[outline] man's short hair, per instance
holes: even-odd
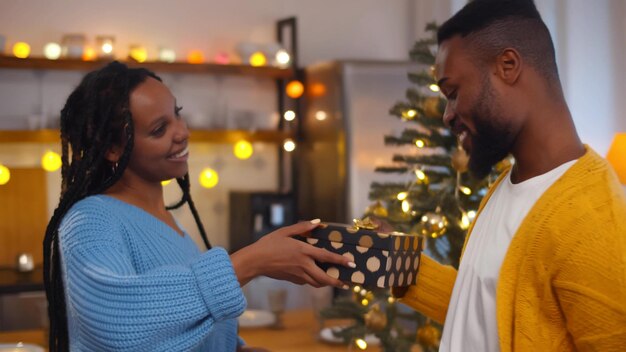
[[[465,39],[468,46],[479,63],[489,63],[506,48],[514,48],[519,52],[523,60],[532,67],[550,83],[558,82],[558,71],[556,63],[554,46],[549,31],[532,0],[475,0],[469,3],[441,26],[438,31],[437,38],[439,44],[458,35]]]

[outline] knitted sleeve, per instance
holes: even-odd
[[[404,297],[399,300],[436,321],[443,324],[446,316],[450,299],[456,278],[457,272],[452,266],[443,265],[424,254],[422,254],[416,285],[410,286]]]
[[[83,349],[91,351],[137,351],[147,348],[160,351],[189,350],[206,338],[215,322],[238,317],[245,308],[245,301],[228,255],[225,250],[218,248],[205,252],[187,265],[170,265],[139,274],[135,272],[129,250],[120,233],[121,226],[105,208],[83,207],[67,214],[60,229],[62,259],[64,266],[64,284],[66,291],[68,320],[75,322],[75,326],[85,338]],[[236,342],[237,336],[223,338],[232,338]]]
[[[583,351],[622,351],[626,343],[626,203],[617,192],[606,197],[606,192],[598,192],[593,203],[576,202],[578,209],[568,209],[576,214],[573,220],[568,220],[559,232],[559,236],[569,249],[562,257],[557,259],[559,268],[554,277],[552,283],[568,329],[578,350]]]

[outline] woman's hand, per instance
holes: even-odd
[[[305,242],[292,238],[294,235],[309,236],[311,231],[321,222],[317,219],[309,222],[302,222],[289,226],[281,228],[264,236],[256,242],[231,255],[234,268],[241,285],[245,285],[248,281],[257,276],[262,275],[299,284],[308,284],[314,287],[320,287],[329,285],[342,288],[348,288],[345,284],[339,280],[329,276],[316,265],[316,261],[336,264],[354,268],[355,264],[343,256],[311,245]]]
[[[255,347],[242,346],[238,346],[237,348],[237,352],[271,352],[268,350],[263,348]]]

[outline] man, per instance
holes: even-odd
[[[626,199],[614,173],[608,164],[589,147],[580,142],[560,85],[553,44],[548,31],[532,1],[475,1],[471,2],[440,27],[438,34],[439,49],[436,60],[436,74],[441,90],[448,100],[443,118],[470,155],[470,170],[478,177],[484,177],[495,164],[510,153],[516,158],[513,167],[502,175],[484,199],[466,242],[459,270],[440,264],[424,255],[416,285],[409,287],[402,301],[445,325],[439,351],[622,351],[626,346]],[[393,294],[402,295],[399,289]]]

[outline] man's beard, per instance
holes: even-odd
[[[501,114],[502,108],[498,105],[494,90],[490,83],[486,81],[474,107],[471,110],[471,116],[475,125],[476,135],[469,134],[467,138],[471,138],[471,148],[469,162],[469,169],[473,176],[479,179],[485,178],[492,170],[493,166],[508,156],[512,148],[514,139],[511,129],[502,118]]]

